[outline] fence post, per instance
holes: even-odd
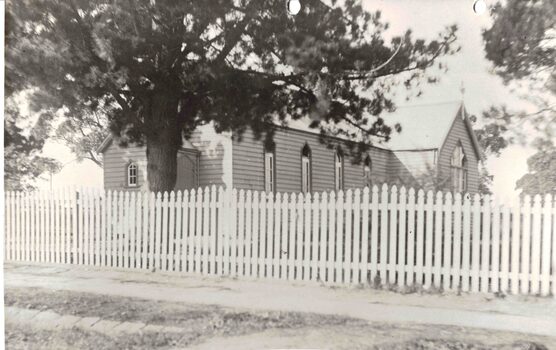
[[[345,227],[344,232],[344,283],[348,284],[352,283],[352,249],[351,249],[353,241],[352,234],[353,234],[352,227],[353,200],[352,194],[352,191],[353,190],[349,189],[344,193],[345,197],[345,216],[344,223]]]

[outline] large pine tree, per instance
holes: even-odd
[[[34,88],[33,104],[47,119],[62,108],[65,118],[83,119],[96,113],[106,113],[112,132],[123,146],[130,142],[146,144],[149,188],[156,191],[173,189],[176,178],[176,155],[181,143],[198,125],[213,122],[218,131],[232,130],[240,133],[250,127],[257,136],[273,137],[269,124],[310,116],[313,121],[312,125],[326,134],[341,135],[362,140],[361,149],[368,145],[368,136],[387,138],[392,129],[380,116],[381,112],[394,109],[391,92],[399,86],[418,90],[420,84],[434,82],[437,74],[445,68],[437,59],[458,49],[454,47],[456,27],[451,27],[431,41],[414,39],[410,31],[403,36],[385,40],[386,25],[377,13],[365,12],[357,1],[347,0],[341,5],[313,0],[303,0],[303,10],[296,16],[288,15],[284,0],[12,0],[7,3],[6,40],[7,94]]]

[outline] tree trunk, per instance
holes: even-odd
[[[149,130],[146,133],[147,178],[149,187],[149,190],[157,192],[162,191],[169,191],[173,190],[176,182],[177,170],[177,153],[182,144],[181,140],[182,126],[178,118],[178,98],[164,94],[158,94],[151,97],[146,117]]]

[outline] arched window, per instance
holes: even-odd
[[[371,159],[369,155],[367,155],[364,161],[363,173],[364,179],[366,185],[370,185],[371,183],[371,175],[372,163]]]
[[[335,190],[343,190],[344,184],[344,159],[342,151],[339,149],[337,149],[334,156],[335,176]]]
[[[127,185],[130,187],[136,187],[138,184],[138,168],[136,164],[132,162],[128,164],[127,169]]]
[[[467,161],[461,144],[458,144],[455,148],[452,155],[451,162],[451,167],[452,175],[451,173],[452,187],[453,192],[465,192],[467,189]]]
[[[271,192],[275,192],[276,188],[276,179],[275,172],[276,174],[275,163],[275,149],[274,144],[265,147],[264,159],[265,185],[265,190],[267,193]]]
[[[307,143],[305,144],[301,151],[302,181],[302,192],[305,193],[311,192],[312,188],[312,180],[311,157],[311,150]]]

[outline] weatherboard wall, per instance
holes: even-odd
[[[305,131],[282,128],[277,128],[274,138],[275,146],[276,187],[276,192],[301,192],[301,151],[306,142],[311,149],[312,181],[312,191],[329,191],[334,190],[334,149],[329,148],[319,140],[319,135]],[[248,130],[239,138],[236,134],[233,140],[233,187],[260,191],[264,190],[264,151],[263,140],[256,140],[252,131]],[[344,159],[344,188],[360,188],[366,185],[363,168],[363,163],[355,164],[347,155]],[[374,183],[381,183],[386,182],[388,151],[376,148],[372,148],[369,152],[372,160],[371,177]],[[346,141],[334,140],[340,146]]]
[[[473,193],[478,192],[479,186],[479,175],[478,168],[479,160],[472,144],[471,137],[463,119],[458,116],[454,121],[447,136],[444,144],[439,153],[438,159],[439,171],[439,177],[448,180],[446,189],[450,189],[451,182],[449,181],[451,174],[451,157],[456,146],[461,142],[468,163],[467,166],[467,192]]]

